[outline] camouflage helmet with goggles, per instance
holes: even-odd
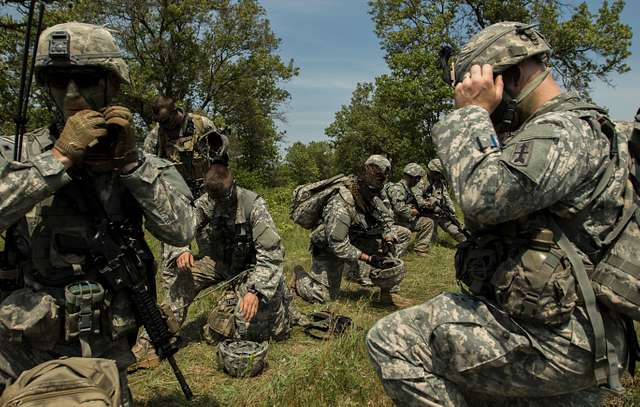
[[[515,22],[499,22],[484,29],[472,37],[459,53],[452,71],[454,85],[463,80],[465,73],[469,72],[474,65],[492,64],[494,74],[501,74],[511,67],[516,65],[528,58],[535,56],[549,56],[552,51],[549,45],[541,33],[534,29],[534,25]]]
[[[432,159],[428,164],[428,168],[430,172],[437,173],[444,173],[444,168],[442,163],[440,159],[436,158],[437,159]]]
[[[422,177],[424,176],[426,172],[424,168],[420,165],[416,163],[410,163],[405,166],[403,170],[403,174],[413,177]]]
[[[44,82],[48,68],[60,67],[87,67],[101,69],[113,73],[122,81],[126,83],[130,83],[129,69],[112,35],[106,28],[90,24],[75,22],[70,22],[49,27],[41,33],[38,42],[35,67],[36,78],[40,83]]]

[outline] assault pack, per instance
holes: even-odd
[[[297,224],[307,229],[313,229],[318,223],[322,215],[322,212],[330,196],[342,186],[350,177],[340,174],[333,177],[323,180],[299,186],[294,190],[290,207],[290,219]]]

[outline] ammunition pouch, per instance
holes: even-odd
[[[235,332],[235,325],[234,316],[238,302],[238,298],[234,290],[227,290],[213,311],[212,310],[207,319],[207,323],[203,329],[203,336],[208,343],[214,343],[223,339],[232,338]]]
[[[91,357],[91,350],[89,344],[89,337],[101,334],[102,318],[104,314],[104,308],[105,292],[102,286],[98,283],[85,280],[73,283],[66,286],[64,290],[65,302],[65,342],[71,342],[77,338],[80,341],[83,357]]]

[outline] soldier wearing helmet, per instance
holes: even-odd
[[[26,153],[23,163],[0,159],[0,231],[27,217],[30,225],[26,238],[30,244],[26,263],[22,265],[24,288],[13,292],[0,304],[0,382],[11,382],[22,372],[48,360],[64,356],[98,357],[115,360],[119,369],[124,405],[130,405],[125,368],[134,360],[130,348],[139,328],[128,298],[123,292],[111,292],[99,274],[97,261],[89,250],[98,220],[86,195],[89,189],[95,191],[110,221],[127,225],[125,233],[144,260],[151,290],[154,277],[153,258],[144,238],[143,224],[157,238],[176,245],[188,244],[194,236],[196,219],[190,191],[173,166],[155,156],[144,156],[137,150],[131,112],[125,107],[111,104],[121,85],[130,81],[128,68],[110,32],[98,26],[73,22],[56,25],[44,30],[39,38],[35,69],[37,81],[49,95],[55,107],[58,120],[47,127],[26,134],[23,149]],[[68,293],[78,292],[79,287],[88,287],[92,293],[90,300],[91,310],[100,310],[102,318],[80,322],[70,313],[74,307],[64,301]]]
[[[464,241],[465,237],[459,225],[455,220],[455,207],[452,200],[449,195],[447,182],[444,173],[444,169],[440,160],[436,158],[430,161],[427,166],[428,170],[428,175],[414,189],[417,205],[421,212],[427,216],[432,222],[432,226],[429,238],[429,242],[433,239],[437,232],[436,225],[444,230],[458,242]]]
[[[366,336],[369,355],[388,395],[399,405],[421,405],[464,406],[483,399],[497,405],[597,405],[602,387],[621,392],[619,377],[629,360],[626,338],[635,337],[631,323],[626,325],[611,303],[597,305],[588,270],[593,270],[609,249],[603,237],[617,234],[624,200],[634,193],[628,181],[628,150],[626,136],[616,133],[604,110],[580,99],[577,94],[563,92],[550,73],[548,57],[551,51],[543,36],[531,25],[514,22],[501,22],[483,29],[463,47],[455,63],[455,109],[433,128],[432,137],[472,237],[457,248],[455,267],[458,280],[465,288],[464,293],[444,293],[421,305],[392,314],[377,322]]]
[[[404,167],[402,179],[398,183],[388,182],[384,188],[384,197],[389,204],[394,216],[395,222],[413,232],[416,232],[416,238],[414,246],[415,253],[419,256],[426,256],[433,232],[434,228],[434,224],[432,219],[421,215],[418,205],[418,196],[415,194],[420,193],[418,186],[426,174],[425,168],[416,163],[409,163]]]
[[[394,224],[393,215],[382,200],[381,192],[391,168],[390,160],[380,155],[372,155],[365,162],[360,174],[356,176],[352,175],[329,197],[322,211],[321,221],[311,234],[312,267],[309,274],[300,267],[296,267],[296,291],[305,301],[313,303],[325,303],[336,299],[339,294],[343,269],[352,274],[363,285],[372,285],[368,275],[368,266],[380,268],[388,251],[395,252],[398,256],[405,250],[411,234],[407,229]]]

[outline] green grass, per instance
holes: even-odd
[[[267,369],[255,378],[234,379],[217,370],[215,359],[215,348],[202,340],[200,330],[208,312],[216,302],[216,295],[206,297],[192,306],[183,332],[189,344],[177,354],[177,360],[197,397],[191,404],[186,403],[167,363],[157,370],[136,372],[128,377],[137,405],[146,406],[356,406],[393,406],[392,402],[386,396],[367,358],[364,341],[367,330],[380,318],[395,309],[375,307],[376,290],[363,289],[359,285],[343,281],[343,297],[329,306],[311,306],[296,298],[296,304],[304,312],[326,309],[352,317],[358,328],[342,338],[322,342],[308,337],[297,326],[287,341],[270,344]],[[440,230],[439,240],[432,248],[428,257],[421,258],[411,254],[405,257],[407,275],[402,284],[401,295],[417,304],[446,291],[457,289],[453,269],[453,241]],[[286,250],[285,273],[291,283],[293,265],[301,264],[309,268],[308,232],[288,221],[288,205],[291,189],[279,188],[261,192],[269,204],[272,215],[281,233]],[[612,406],[640,406],[640,392],[638,383],[627,377],[626,384],[628,391],[624,397],[608,399],[606,404]],[[157,254],[158,242],[150,238],[152,248]]]

